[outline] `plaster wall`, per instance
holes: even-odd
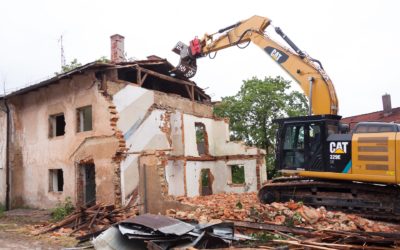
[[[176,161],[168,161],[168,164],[165,169],[165,174],[166,180],[168,184],[168,194],[170,195],[177,196],[181,196],[185,195],[185,172],[186,164],[184,160],[178,160]]]
[[[256,160],[237,160],[225,162],[226,161],[188,161],[186,164],[186,183],[188,183],[187,188],[187,196],[192,197],[200,195],[201,183],[201,169],[210,169],[212,176],[213,174],[214,179],[212,183],[212,187],[213,193],[228,193],[233,192],[237,193],[248,192],[253,192],[257,191]],[[245,185],[233,185],[231,182],[231,170],[228,166],[235,164],[244,165],[245,173]]]
[[[209,150],[209,154],[213,156],[238,155],[256,155],[259,153],[258,149],[254,147],[250,147],[246,146],[243,142],[233,142],[229,141],[229,124],[222,120],[216,120],[209,118],[198,117],[193,115],[183,114],[184,132],[184,148],[185,156],[193,156],[198,157],[199,155],[196,144],[196,140],[195,123],[197,122],[204,123],[208,137]]]
[[[0,138],[5,138],[0,140],[0,204],[5,205],[6,201],[6,146],[7,120],[6,113],[1,108],[0,113]]]
[[[109,203],[113,201],[113,186],[109,168],[113,168],[111,157],[115,152],[119,142],[113,136],[109,121],[110,117],[108,110],[109,102],[99,92],[93,77],[89,74],[74,76],[70,79],[61,80],[60,83],[47,86],[20,96],[14,97],[11,101],[14,110],[12,147],[14,155],[12,162],[12,175],[11,198],[13,207],[26,206],[45,208],[53,207],[60,200],[70,197],[74,203],[77,197],[76,174],[78,162],[93,160],[96,167],[96,200]],[[84,132],[77,132],[77,115],[76,108],[92,105],[92,117],[93,130]],[[49,115],[64,113],[65,119],[65,135],[49,138]],[[49,175],[48,170],[58,168],[63,170],[64,183],[63,192],[49,192]]]
[[[126,85],[113,96],[113,102],[116,107],[120,118],[117,123],[117,127],[122,131],[128,150],[128,154],[121,163],[121,181],[122,203],[138,187],[139,181],[138,157],[140,152],[147,150],[167,150],[171,148],[170,143],[166,135],[161,129],[165,124],[165,119],[166,111],[158,109],[152,108],[154,101],[154,92],[132,85]]]
[[[229,127],[226,121],[212,118],[212,106],[197,103],[175,96],[144,89],[134,85],[127,85],[118,91],[113,97],[113,102],[116,107],[120,118],[117,123],[118,128],[122,131],[128,150],[126,157],[121,163],[122,204],[138,188],[140,180],[139,176],[140,156],[144,151],[165,151],[170,155],[183,160],[170,160],[165,168],[165,178],[168,185],[168,195],[177,196],[187,194],[191,196],[199,195],[199,175],[202,168],[209,168],[215,177],[213,192],[244,192],[257,190],[257,161],[254,156],[261,154],[256,148],[246,147],[243,143],[229,142]],[[240,155],[244,159],[236,161],[186,161],[184,157],[200,157],[197,150],[195,128],[196,121],[205,124],[208,137],[210,156],[232,156]],[[229,184],[231,171],[228,164],[237,164],[245,165],[246,185],[233,185]],[[265,165],[260,168],[265,170]],[[251,157],[245,159],[246,155]]]

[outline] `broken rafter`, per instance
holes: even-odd
[[[191,100],[193,101],[194,100],[194,96],[193,96],[191,91],[190,90],[188,85],[184,85]]]
[[[139,71],[141,71],[149,74],[164,80],[181,84],[192,86],[196,86],[194,83],[180,79],[174,78],[173,77],[162,74],[148,69],[140,67],[141,66],[133,66]]]
[[[164,80],[184,85],[189,96],[192,101],[196,100],[195,99],[195,89],[196,85],[192,82],[181,79],[176,78],[166,75],[141,67],[140,65],[146,65],[141,63],[139,65],[137,64],[125,65],[114,67],[118,69],[121,68],[135,68],[137,71],[137,85],[142,86],[148,74]],[[208,100],[211,99],[207,95],[198,89],[197,94]],[[143,77],[142,76],[142,72],[144,72],[145,73]],[[152,65],[151,62],[150,64],[146,64],[148,65]],[[155,62],[153,65],[156,64]]]
[[[145,73],[142,77],[142,68],[138,67],[137,72],[137,84],[140,86],[142,86],[148,75],[148,73]]]
[[[143,77],[141,77],[141,81],[140,86],[143,84],[146,79],[148,75],[148,73],[145,73]]]
[[[199,91],[197,93],[207,100],[210,100],[210,98],[205,94]]]
[[[180,79],[175,78],[165,75],[159,73],[148,69],[143,68],[137,65],[135,67],[137,70],[137,78],[138,84],[141,86],[143,84],[144,80],[141,76],[141,72],[145,72],[146,74],[144,78],[147,77],[147,73],[148,74],[152,75],[161,79],[180,84],[183,84],[185,87],[191,100],[194,101],[195,94],[194,96],[195,87],[196,85],[188,81],[187,81]],[[190,90],[189,88],[190,85]]]
[[[136,77],[137,77],[136,81],[138,82],[136,83],[140,85],[138,86],[142,86],[141,72],[141,68],[138,68],[137,71]]]

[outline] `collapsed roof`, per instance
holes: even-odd
[[[86,64],[64,73],[56,75],[54,77],[33,85],[20,89],[0,98],[2,99],[20,95],[51,85],[59,83],[60,80],[69,78],[75,75],[83,74],[87,72],[95,72],[96,77],[100,77],[101,74],[110,70],[117,70],[118,80],[136,84],[146,89],[155,90],[167,93],[177,94],[185,98],[189,98],[193,101],[206,102],[210,102],[211,98],[194,82],[180,76],[176,76],[173,74],[174,70],[174,66],[165,59],[160,58],[156,56],[149,56],[147,60],[139,60],[126,62],[112,63],[106,63],[97,61]]]

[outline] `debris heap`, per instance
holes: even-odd
[[[230,220],[250,222],[267,223],[294,227],[293,226],[323,230],[352,231],[379,232],[388,232],[399,231],[399,226],[386,223],[369,220],[356,215],[348,214],[341,212],[337,212],[327,211],[324,207],[316,208],[309,207],[304,205],[300,202],[293,202],[265,204],[261,204],[258,200],[256,193],[245,193],[241,194],[217,194],[190,198],[186,197],[178,197],[178,200],[184,204],[193,206],[193,211],[179,211],[171,209],[167,211],[167,215],[180,219],[191,220],[196,220],[203,224],[215,220]]]
[[[81,241],[89,240],[90,238],[99,234],[117,222],[136,216],[138,214],[138,210],[134,207],[127,207],[117,208],[113,205],[96,204],[90,207],[82,207],[78,208],[71,214],[62,220],[58,222],[46,225],[39,225],[35,234],[42,234],[52,232],[56,234],[74,236]]]

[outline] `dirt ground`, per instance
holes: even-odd
[[[32,234],[34,230],[33,224],[34,225],[47,222],[50,220],[50,212],[45,210],[20,209],[8,211],[3,213],[0,218],[0,249],[33,249],[37,250],[57,249],[61,249],[74,247],[77,243],[74,238],[66,237],[54,236],[50,234],[35,236]]]

